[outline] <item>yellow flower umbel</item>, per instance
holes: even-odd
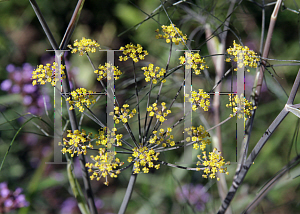
[[[95,70],[94,73],[96,73],[98,75],[97,80],[100,81],[103,79],[107,78],[107,73],[111,71],[111,69],[112,65],[108,63],[105,63],[104,67],[103,65],[99,65],[98,70]],[[115,80],[119,79],[119,76],[123,73],[117,68],[119,67],[114,66],[113,70],[114,72],[114,78]]]
[[[162,38],[166,39],[166,43],[170,43],[171,42],[175,44],[175,45],[179,45],[180,42],[183,46],[184,45],[187,39],[187,36],[185,35],[183,35],[182,31],[177,28],[174,24],[172,24],[168,26],[163,25],[161,26],[163,34],[164,35],[160,34],[159,33],[159,29],[156,30],[156,33],[158,33],[156,36],[156,39]]]
[[[245,120],[246,120],[252,116],[251,111],[254,109],[256,109],[256,107],[253,107],[252,102],[249,102],[244,96],[243,98],[243,93],[239,99],[238,95],[231,97],[234,95],[229,94],[229,104],[226,104],[226,107],[231,108],[232,108],[233,113],[236,114],[239,112],[243,112],[245,115]],[[238,117],[239,119],[243,117],[243,115],[242,114],[238,114]],[[232,116],[234,115],[230,114],[231,117],[234,117]]]
[[[128,162],[130,162],[134,161],[134,174],[138,174],[141,170],[140,168],[142,168],[142,170],[144,173],[148,173],[149,172],[149,168],[154,168],[158,169],[160,168],[160,164],[158,164],[154,165],[153,161],[157,161],[160,153],[156,152],[152,149],[149,150],[147,147],[143,147],[139,148],[135,147],[133,150],[133,155],[128,158]],[[133,157],[135,158],[133,161]]]
[[[69,101],[70,106],[69,110],[73,110],[74,109],[74,105],[79,108],[79,111],[82,112],[84,111],[84,107],[82,106],[86,105],[87,109],[93,102],[93,104],[97,102],[96,101],[93,95],[92,96],[93,91],[89,90],[88,92],[87,90],[83,88],[79,88],[74,91],[71,92],[71,97],[69,97],[65,100],[68,101]],[[72,96],[72,100],[71,98]]]
[[[126,61],[130,58],[136,63],[140,60],[144,60],[145,58],[148,54],[147,50],[143,50],[143,47],[139,44],[136,45],[136,46],[131,43],[129,44],[128,44],[124,47],[122,47],[119,49],[124,51],[122,52],[124,56],[120,56],[119,59],[119,61]]]
[[[152,81],[154,83],[152,84],[157,84],[157,80],[159,79],[160,80],[164,83],[166,82],[165,78],[163,81],[164,74],[165,76],[166,70],[164,69],[159,67],[155,67],[155,70],[153,64],[149,64],[149,66],[147,67],[143,67],[141,68],[144,72],[146,82]]]
[[[48,63],[44,66],[45,65],[38,65],[36,69],[32,72],[32,85],[34,86],[38,84],[44,85],[47,82],[51,82],[51,85],[55,87],[56,83],[58,80],[59,79],[55,78],[55,69],[57,65],[54,61],[52,66],[50,63]],[[65,68],[65,66],[61,65],[61,79],[62,79],[66,78],[64,70]]]
[[[130,113],[130,109],[126,109],[130,106],[128,104],[124,104],[122,108],[116,107],[114,108],[114,112],[110,112],[109,116],[110,115],[114,115],[113,120],[114,118],[115,123],[118,124],[121,120],[123,123],[127,123],[128,121],[128,119],[132,118],[136,113],[136,109],[133,109]]]
[[[189,102],[193,103],[192,104],[192,107],[193,111],[196,111],[196,109],[201,108],[205,111],[208,111],[208,107],[210,106],[210,100],[209,102],[210,95],[203,91],[203,89],[199,89],[198,92],[194,91],[191,91],[191,98],[189,98]],[[186,98],[190,97],[189,96],[189,94],[186,94]]]
[[[70,139],[63,138],[63,144],[64,148],[61,150],[63,154],[68,153],[70,153],[72,158],[77,152],[77,155],[82,154],[86,155],[86,149],[89,148],[93,148],[93,146],[91,144],[91,138],[90,138],[92,134],[90,132],[86,137],[86,133],[83,129],[81,133],[79,130],[75,130],[73,134],[71,130],[68,130],[68,132],[67,137]],[[60,143],[59,143],[60,145],[62,144]]]
[[[108,181],[108,175],[112,178],[117,178],[117,176],[122,171],[115,169],[119,166],[121,166],[125,163],[121,162],[118,158],[112,158],[117,153],[109,154],[104,148],[100,148],[97,156],[90,155],[91,159],[96,163],[86,163],[86,167],[90,168],[89,169],[88,171],[94,173],[89,177],[92,181],[95,177],[98,182],[104,176],[105,180],[104,184],[108,186],[109,182]]]
[[[203,126],[200,125],[199,127],[194,127],[186,128],[185,131],[190,137],[188,137],[184,140],[189,143],[189,142],[193,143],[193,148],[197,150],[199,148],[203,151],[206,147],[207,144],[208,146],[211,142],[209,138],[210,137],[209,133],[205,130]]]
[[[73,44],[74,47],[73,47],[70,45],[66,46],[72,50],[71,53],[79,53],[80,56],[84,55],[84,54],[89,52],[93,53],[96,52],[96,48],[100,47],[100,43],[99,45],[95,40],[87,39],[84,37],[79,41],[76,39]]]
[[[116,134],[114,133],[118,130],[115,128],[113,128],[112,131],[107,130],[106,126],[105,128],[104,126],[103,130],[99,130],[99,134],[95,136],[96,141],[96,145],[102,145],[110,149],[111,145],[118,146],[122,146],[122,144],[121,140],[123,136],[122,134]],[[110,141],[108,143],[108,139],[109,137]]]
[[[161,122],[163,122],[168,119],[166,119],[167,115],[171,113],[171,110],[167,110],[168,111],[164,112],[166,109],[166,105],[165,102],[162,102],[161,105],[162,106],[161,110],[158,109],[157,104],[158,103],[153,103],[151,107],[150,105],[147,109],[148,113],[149,111],[149,116],[152,117],[155,115],[157,119]]]
[[[203,57],[202,59],[200,55],[198,54],[200,53],[196,53],[190,52],[192,53],[186,53],[187,55],[188,60],[186,63],[186,58],[184,56],[180,56],[179,61],[180,59],[180,64],[186,64],[187,68],[191,68],[193,69],[195,74],[197,75],[201,74],[201,70],[202,71],[206,68],[208,68],[208,66],[204,64],[206,63]]]
[[[174,136],[172,134],[171,136],[172,128],[168,127],[166,131],[162,127],[159,131],[154,131],[152,132],[153,134],[149,140],[150,145],[151,144],[155,144],[160,145],[161,143],[163,147],[171,146],[175,146],[175,141],[173,141]]]
[[[231,47],[227,49],[227,52],[229,56],[230,57],[226,58],[226,62],[235,61],[233,62],[239,63],[236,65],[240,68],[242,68],[244,66],[248,66],[251,68],[255,68],[259,65],[256,64],[259,62],[259,58],[255,52],[251,50],[246,46],[244,46],[244,47],[240,45],[235,43],[235,41],[233,41],[233,46],[235,47],[231,48]],[[237,68],[235,68],[234,71],[237,71]],[[249,71],[251,70],[247,69],[248,72],[251,72]],[[242,60],[242,64],[241,62],[238,62]]]
[[[205,150],[203,153],[202,159],[200,154],[196,157],[200,160],[197,162],[197,166],[199,166],[200,165],[206,167],[204,168],[198,168],[199,170],[203,170],[205,174],[201,175],[203,176],[201,177],[208,178],[208,174],[210,179],[212,179],[216,177],[216,173],[219,171],[221,173],[229,174],[227,171],[227,167],[223,167],[224,165],[228,165],[230,164],[229,162],[227,163],[224,162],[224,159],[219,151],[218,153],[216,148],[214,148],[213,152],[209,152],[209,156],[207,157]],[[219,181],[219,178],[216,179]]]

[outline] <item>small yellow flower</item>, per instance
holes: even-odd
[[[91,144],[91,139],[92,133],[89,133],[87,136],[86,133],[83,129],[81,133],[79,130],[75,130],[73,134],[71,130],[68,130],[67,139],[65,138],[63,138],[63,142],[64,148],[61,150],[63,154],[68,153],[70,153],[72,158],[76,153],[77,155],[82,154],[86,155],[86,148],[93,148],[93,146]]]
[[[100,148],[98,152],[98,155],[94,156],[92,155],[90,156],[94,163],[86,163],[86,167],[90,169],[88,171],[94,173],[89,177],[92,181],[95,177],[98,182],[104,176],[105,180],[104,184],[107,185],[109,184],[108,180],[109,176],[112,178],[117,178],[118,174],[122,171],[115,169],[119,166],[121,166],[125,163],[119,161],[119,159],[114,157],[116,154],[116,152],[109,152],[104,149],[105,148]]]
[[[158,109],[157,104],[158,103],[153,103],[152,106],[148,107],[147,110],[149,112],[149,116],[152,117],[155,115],[157,119],[161,122],[163,122],[168,119],[166,119],[167,115],[171,113],[171,110],[167,110],[165,113],[166,108],[166,104],[167,103],[163,102],[161,104],[161,110]]]
[[[150,149],[146,147],[142,147],[138,148],[136,146],[133,150],[132,148],[133,152],[132,157],[131,157],[127,160],[131,163],[134,158],[134,166],[135,168],[134,173],[137,174],[141,171],[140,170],[141,166],[144,173],[148,173],[149,172],[149,168],[153,168],[159,169],[159,164],[156,165],[155,166],[153,161],[157,161],[160,153],[156,152],[152,149],[148,150]]]
[[[223,167],[226,165],[229,165],[230,163],[229,162],[225,163],[224,160],[224,159],[219,151],[218,153],[216,148],[214,148],[213,152],[209,152],[208,158],[205,150],[203,153],[202,159],[200,155],[199,155],[196,157],[200,160],[197,162],[197,166],[199,166],[200,165],[205,167],[202,172],[206,173],[202,175],[202,177],[207,178],[209,174],[209,176],[211,179],[216,178],[216,174],[219,170],[220,173],[225,173],[226,175],[230,174],[227,172],[227,167]],[[219,178],[216,179],[219,180]]]
[[[193,148],[197,150],[199,148],[203,151],[206,147],[207,144],[208,146],[211,142],[209,138],[211,138],[210,137],[209,133],[205,130],[203,126],[200,125],[199,127],[194,127],[186,128],[184,132],[188,134],[191,137],[188,137],[185,139],[187,143],[188,142],[192,141],[193,143]]]
[[[198,54],[200,53],[195,53],[191,52],[192,53],[185,53],[188,55],[186,56],[188,60],[186,63],[186,58],[184,56],[180,56],[179,61],[180,59],[180,64],[186,64],[187,69],[188,68],[192,68],[195,74],[197,75],[201,74],[201,70],[202,72],[205,68],[209,68],[208,67],[205,63],[206,63],[203,57],[202,59],[200,55]]]
[[[112,68],[111,64],[107,63],[105,63],[104,67],[103,65],[99,65],[98,70],[95,70],[94,73],[98,74],[97,80],[100,81],[103,79],[107,78],[107,74],[108,70],[110,73],[111,69],[111,66]],[[114,78],[115,80],[119,79],[119,76],[123,73],[117,68],[119,67],[114,66],[113,71],[114,69]]]
[[[151,136],[148,142],[151,144],[155,144],[160,145],[161,143],[163,147],[164,147],[168,146],[166,145],[175,146],[175,141],[173,140],[174,136],[172,134],[171,136],[172,128],[168,127],[167,130],[163,129],[160,129],[158,133],[158,131],[153,131]]]
[[[227,54],[230,56],[224,61],[228,62],[232,61],[234,62],[238,62],[237,67],[241,68],[244,66],[247,66],[251,68],[255,68],[258,66],[259,58],[255,52],[251,50],[246,46],[242,46],[238,44],[235,43],[235,41],[233,41],[233,46],[235,47],[231,48],[231,47],[227,49]],[[237,68],[233,69],[237,72]],[[247,69],[248,72],[251,70]],[[239,61],[244,60],[241,62]]]
[[[149,64],[148,67],[143,67],[141,68],[144,72],[146,82],[152,81],[155,85],[156,84],[158,79],[162,81],[163,83],[166,82],[163,78],[166,72],[166,70],[162,68],[158,67],[155,67],[155,69],[153,64]]]
[[[88,91],[84,88],[80,88],[73,91],[71,92],[71,96],[65,100],[69,102],[70,106],[69,110],[70,110],[74,109],[74,105],[79,108],[79,111],[82,112],[84,111],[84,107],[83,107],[85,104],[88,109],[92,103],[96,103],[96,100],[93,94],[94,92],[90,90]]]
[[[73,47],[70,45],[68,45],[68,49],[69,48],[72,50],[71,53],[75,53],[79,52],[80,57],[81,56],[84,55],[84,54],[89,52],[93,53],[96,52],[96,48],[100,48],[100,44],[95,41],[96,40],[87,39],[84,37],[79,41],[76,39],[73,44],[74,47]]]
[[[256,105],[254,108],[251,101],[250,103],[244,96],[243,98],[243,94],[242,94],[239,99],[238,95],[233,96],[232,94],[229,94],[229,104],[226,104],[226,107],[231,108],[234,114],[235,114],[239,113],[238,116],[239,119],[243,117],[243,116],[241,113],[242,111],[245,115],[245,120],[246,120],[252,116],[251,110],[256,109]]]
[[[120,121],[120,119],[123,123],[127,123],[129,118],[130,119],[133,118],[133,117],[136,113],[136,109],[134,109],[130,111],[130,109],[128,109],[129,105],[127,104],[125,104],[121,107],[123,108],[116,107],[114,108],[114,112],[110,112],[111,115],[115,115],[114,116],[113,118],[115,122],[117,125]]]
[[[119,49],[124,51],[122,52],[124,56],[120,56],[119,59],[119,61],[127,61],[129,56],[136,64],[139,60],[144,60],[144,57],[148,55],[148,53],[145,49],[144,51],[143,48],[140,44],[137,44],[136,46],[131,43],[126,45],[124,46],[126,47],[122,47]]]
[[[166,43],[170,43],[172,41],[175,45],[179,45],[180,42],[183,46],[184,45],[187,39],[187,36],[183,34],[181,30],[178,29],[180,28],[174,27],[176,26],[172,24],[168,26],[163,25],[161,26],[163,34],[165,35],[159,34],[159,30],[158,28],[156,31],[158,34],[156,35],[156,39],[162,38],[166,39]]]
[[[211,96],[202,90],[204,89],[199,89],[198,92],[194,91],[191,91],[191,96],[188,101],[192,103],[192,110],[195,111],[197,110],[195,109],[201,108],[205,111],[208,111],[208,107],[210,106],[210,100],[209,102],[210,97]],[[188,95],[187,94],[185,98],[188,99]]]
[[[45,65],[38,65],[36,69],[32,72],[32,85],[34,86],[38,84],[44,85],[47,82],[51,82],[51,86],[55,86],[58,80],[58,78],[55,78],[55,70],[57,65],[54,61],[53,64],[48,63],[44,66]],[[64,65],[61,65],[61,79],[65,79],[66,78],[65,73],[64,71],[65,67]]]

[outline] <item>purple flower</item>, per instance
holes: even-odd
[[[20,86],[18,85],[13,85],[11,89],[12,93],[19,93],[20,91]]]
[[[195,185],[193,184],[186,184],[182,186],[177,188],[176,191],[176,196],[177,200],[181,203],[186,203],[187,201],[192,205],[199,211],[203,211],[205,208],[205,203],[209,202],[210,196],[205,187],[204,187],[200,184]]]
[[[2,183],[0,183],[0,213],[7,213],[13,210],[23,207],[29,206],[29,202],[27,202],[24,194],[21,194],[22,190],[21,188],[18,188],[13,192],[8,189],[6,181]]]
[[[25,84],[23,87],[23,92],[28,93],[26,94],[30,94],[36,91],[37,89],[37,87],[36,87],[31,84]]]
[[[8,79],[4,80],[1,84],[1,90],[5,91],[9,91],[9,89],[10,89],[12,85],[12,81]]]
[[[9,64],[8,66],[7,64],[6,70],[10,73],[14,71],[15,70],[15,66],[13,64]]]
[[[70,213],[74,213],[74,209],[78,208],[77,207],[77,203],[75,199],[73,198],[67,198],[69,199],[65,200],[61,206],[61,210],[60,212],[61,214]]]
[[[26,95],[25,97],[24,95],[23,101],[24,105],[28,105],[27,106],[31,104],[32,102],[32,97],[30,95]]]

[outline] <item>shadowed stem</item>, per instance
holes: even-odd
[[[133,170],[127,187],[126,192],[124,197],[120,208],[118,214],[124,214],[127,208],[127,206],[131,197],[131,193],[132,194],[135,182],[136,182],[137,174],[134,174],[134,168],[133,166]]]
[[[257,143],[252,151],[248,157],[246,161],[242,167],[240,167],[240,171],[237,171],[236,173],[232,184],[227,195],[219,209],[218,214],[223,214],[226,210],[234,197],[237,190],[240,185],[243,181],[248,171],[261,150],[262,148],[270,137],[274,132],[275,130],[287,115],[289,112],[285,106],[269,127],[258,142]],[[290,94],[288,100],[289,103],[286,104],[292,104],[293,102],[299,87],[300,83],[300,68],[297,75],[297,76],[295,80]]]
[[[63,50],[69,42],[71,36],[77,23],[82,8],[85,0],[79,0],[77,4],[63,39],[59,48],[44,18],[35,0],[29,0],[33,8],[35,13],[38,18],[47,37],[54,51],[55,50]],[[97,210],[94,202],[94,198],[88,174],[87,168],[85,167],[86,161],[84,156],[80,153],[79,158],[82,171],[82,176],[88,203],[91,214],[97,214]],[[71,126],[73,132],[78,129],[78,124],[75,112],[75,110],[68,110],[69,117]],[[67,71],[65,71],[66,78],[62,80],[63,89],[64,93],[69,94],[70,92],[70,88]],[[69,109],[69,103],[67,100],[66,103],[67,109]]]
[[[138,89],[136,77],[135,67],[135,63],[133,60],[133,69],[134,77],[135,85],[135,89],[137,104],[137,110],[138,118],[139,134],[139,144],[143,143],[142,142],[141,127],[140,110],[140,107],[138,93]]]

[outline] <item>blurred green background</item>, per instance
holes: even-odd
[[[22,187],[30,206],[11,213],[80,213],[72,201],[72,195],[66,175],[66,165],[45,164],[53,159],[53,138],[45,136],[41,129],[51,133],[51,120],[54,111],[50,105],[48,116],[43,109],[41,116],[49,125],[37,119],[26,125],[16,139],[0,173],[0,182],[7,182],[11,190]],[[84,37],[97,40],[103,49],[118,49],[128,43],[140,44],[149,52],[149,56],[139,66],[143,66],[150,62],[165,68],[169,53],[169,46],[162,40],[156,40],[154,31],[162,25],[170,25],[168,18],[162,9],[154,18],[137,25],[162,3],[158,0],[107,0],[105,1],[86,1],[77,26],[70,41]],[[139,175],[126,213],[216,213],[221,201],[217,189],[216,181],[203,179],[200,172],[193,172],[162,166],[159,170],[146,174]],[[54,60],[50,45],[29,2],[25,1],[10,0],[0,2],[0,83],[12,77],[7,70],[9,63],[21,68],[24,63],[29,63],[34,67],[42,62]],[[232,204],[232,213],[240,213],[255,196],[262,186],[297,154],[297,141],[293,141],[294,134],[298,129],[298,118],[289,114],[265,146],[247,175]],[[164,1],[170,18],[188,37],[192,49],[200,49],[201,57],[210,55],[206,46],[205,27],[208,23],[217,36],[221,31],[217,28],[224,22],[230,1],[193,0],[195,1]],[[264,87],[256,115],[250,143],[250,151],[283,107],[287,99],[284,90],[289,93],[299,67],[286,65],[267,68],[281,85],[281,87],[266,70]],[[299,11],[300,0],[286,0],[278,16],[272,40],[269,58],[280,60],[299,60],[299,15],[291,10]],[[300,211],[299,177],[300,167],[295,167],[267,194],[254,213],[296,213]],[[262,19],[262,10],[255,2],[262,4],[263,1],[243,1],[232,13],[229,27],[244,44],[259,54]],[[0,90],[0,156],[2,160],[16,131],[26,120],[19,115],[25,115],[28,110],[22,93],[13,94]],[[76,5],[76,1],[38,0],[37,2],[57,42],[60,43]],[[102,182],[92,181],[93,190],[98,201],[99,213],[117,213],[123,198],[131,170],[122,172],[107,188]],[[87,57],[68,54],[66,57],[70,64],[71,76],[74,86],[97,90],[99,86]],[[194,205],[180,201],[175,190],[185,184],[202,184],[210,195],[204,210],[197,210]],[[222,135],[225,160],[235,161],[235,120],[231,120],[222,126]],[[116,63],[125,73],[116,84],[120,101],[123,102],[133,94],[133,88],[131,64]],[[193,77],[193,89],[202,88],[207,91],[212,90],[215,74],[211,56],[205,58],[209,67],[207,74]],[[183,72],[178,70],[163,89],[162,98],[166,103],[173,98],[182,82]],[[163,160],[172,163],[183,161],[182,150],[160,154]],[[167,120],[171,124],[182,116],[183,92],[173,109],[173,117]],[[96,66],[106,61],[106,52],[98,52],[90,56]],[[246,94],[251,91],[255,70],[246,74]],[[85,118],[82,127],[95,133],[99,127]],[[95,110],[98,117],[104,117],[105,100],[100,100]],[[266,36],[270,18],[274,5],[265,6],[266,21],[265,32]],[[231,174],[225,177],[229,188],[237,165],[233,164],[227,168]],[[170,67],[178,66],[178,57],[183,54],[179,51],[173,51]],[[44,87],[39,93],[50,96],[50,104],[54,93],[52,87]],[[234,40],[238,40],[232,32],[228,32],[226,47],[232,46]],[[223,81],[223,91],[230,91],[231,75]],[[210,126],[214,126],[211,111],[203,115]],[[228,118],[229,110],[221,107],[221,120]],[[286,64],[291,62],[269,60],[270,65]],[[182,137],[180,126],[173,130],[179,133],[174,137],[179,141]],[[221,96],[221,106],[228,102],[228,96]],[[193,122],[200,124],[198,114],[193,113]],[[80,169],[76,172],[80,180]],[[274,1],[264,1],[266,5]],[[63,210],[73,206],[70,211]],[[230,68],[230,64],[226,64],[226,69]],[[140,87],[146,84],[141,81]],[[136,102],[132,98],[129,103]],[[300,100],[298,95],[295,103]],[[178,49],[185,48],[179,45]]]

